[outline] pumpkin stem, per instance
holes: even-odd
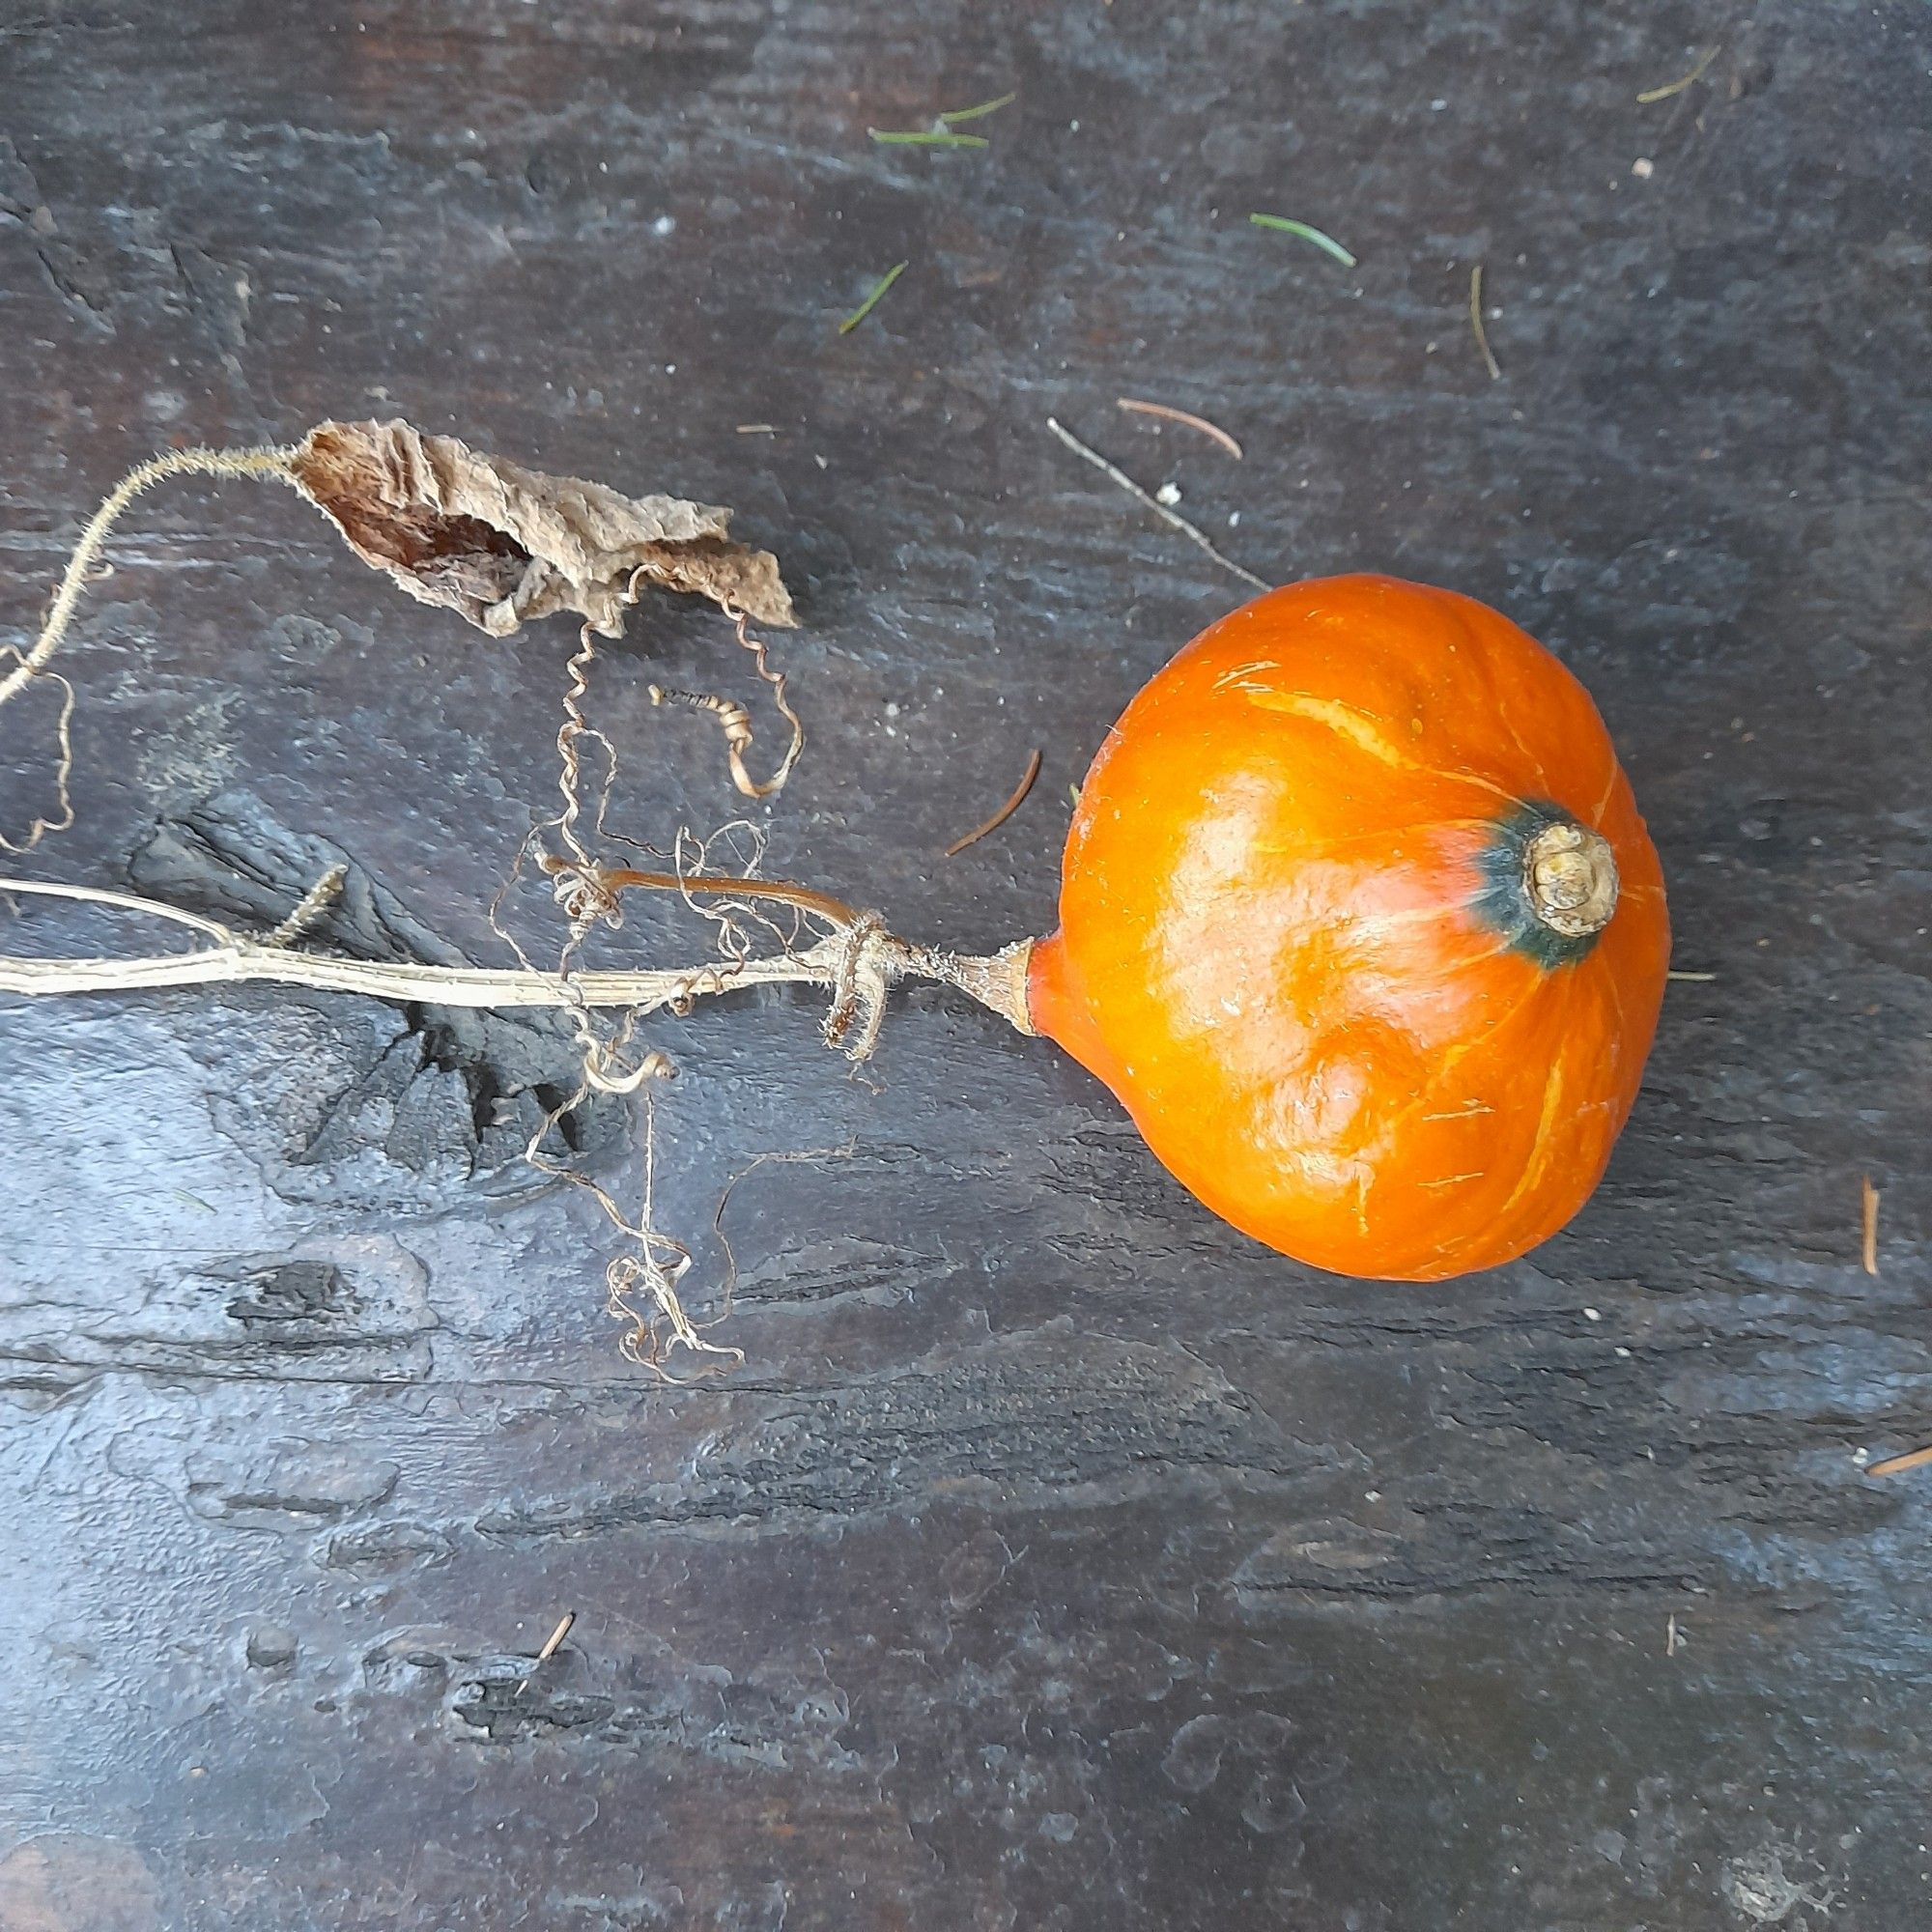
[[[906,971],[962,990],[1006,1019],[1020,1033],[1033,1037],[1037,1032],[1030,1014],[1027,996],[1028,969],[1034,942],[1029,939],[1015,942],[987,956],[965,956],[922,947],[909,947]]]
[[[1547,826],[1528,841],[1523,858],[1524,888],[1536,918],[1551,931],[1568,938],[1587,937],[1606,926],[1616,907],[1619,884],[1613,853],[1607,841],[1596,831],[1567,819]]]

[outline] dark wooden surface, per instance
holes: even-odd
[[[1124,698],[1240,588],[1048,439],[1056,412],[1272,579],[1381,566],[1492,599],[1558,649],[1603,703],[1666,860],[1681,964],[1644,1094],[1604,1188],[1572,1229],[1520,1265],[1427,1291],[1345,1283],[1264,1254],[1191,1205],[1080,1070],[948,995],[901,999],[866,1081],[818,1046],[810,1000],[729,1001],[659,1032],[683,1070],[664,1108],[664,1208],[716,1291],[719,1191],[759,1152],[850,1147],[850,1158],[758,1168],[732,1196],[741,1372],[668,1393],[618,1359],[600,1287],[611,1233],[581,1192],[535,1185],[514,1150],[571,1054],[555,1028],[268,991],[0,1005],[0,1922],[8,1932],[450,1927],[1390,1932],[1912,1926],[1927,1920],[1932,1486],[1859,1465],[1932,1435],[1928,1022],[1932,18],[1917,4],[1072,0],[9,0],[0,11],[0,638],[26,640],[80,519],[128,463],[170,441],[288,439],[321,416],[398,413],[553,469],[726,502],[785,559],[807,624],[781,646],[813,744],[770,821],[771,867],[881,906],[902,932],[980,948],[1050,923],[1067,788]],[[75,637],[79,823],[31,866],[267,923],[338,852],[355,868],[335,946],[499,961],[483,911],[531,808],[547,803],[566,625],[501,645],[395,598],[288,496],[233,486],[156,497],[131,518]],[[597,673],[596,708],[628,759],[619,823],[646,835],[730,815],[713,734],[647,707],[646,679],[744,688],[717,620],[664,605]],[[1013,89],[982,153],[887,152],[865,137]],[[1118,413],[1122,393],[1197,408],[1239,434],[1247,461]],[[10,950],[104,944],[102,921],[24,905],[0,922]],[[628,1186],[637,1123],[615,1104],[584,1123],[585,1169]],[[937,854],[1003,796],[1036,744],[1044,777],[1008,827],[951,862]],[[2,718],[8,823],[43,793],[39,737]],[[1258,208],[1316,221],[1360,255],[1356,272],[1245,220]],[[1858,1267],[1860,1174],[1884,1189],[1881,1273]],[[1486,262],[1499,383],[1480,366],[1463,304]],[[904,279],[849,337],[835,323],[900,258]],[[694,933],[639,917],[626,943],[689,957]],[[570,1640],[519,1695],[533,1651],[565,1609]],[[1718,44],[1701,82],[1639,105]]]

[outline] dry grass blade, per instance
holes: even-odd
[[[1640,104],[1651,104],[1673,97],[1688,90],[1705,73],[1721,50],[1721,45],[1711,48],[1689,72],[1674,81],[1637,94],[1636,99]]]
[[[1117,405],[1122,411],[1149,415],[1193,428],[1215,441],[1236,460],[1243,460],[1242,445],[1229,433],[1215,424],[1196,414],[1173,407],[1139,399],[1117,398]]]
[[[1479,264],[1472,268],[1470,280],[1468,309],[1472,332],[1492,380],[1499,380],[1502,373],[1492,353],[1488,339],[1482,312],[1482,293],[1483,266]]]
[[[1027,797],[1038,776],[1042,761],[1042,753],[1037,747],[1033,752],[1022,777],[1010,795],[986,821],[958,838],[946,848],[943,856],[951,858],[989,835],[1010,818]]]
[[[1254,588],[1264,591],[1273,586],[1223,554],[1200,528],[1163,503],[1119,469],[1065,429],[1055,417],[1046,417],[1048,430],[1068,449],[1094,468],[1199,547],[1223,569]]]
[[[1878,1222],[1880,1195],[1868,1176],[1861,1176],[1861,1264],[1863,1272],[1870,1276],[1878,1275]]]
[[[1868,1476],[1877,1477],[1904,1473],[1932,1463],[1932,1446],[1919,1449],[1887,1458],[1868,1465],[1865,1472]]]

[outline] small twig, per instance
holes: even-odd
[[[1060,441],[1192,541],[1228,572],[1254,588],[1264,591],[1273,586],[1225,556],[1200,528],[1169,507],[1065,428],[1054,416],[1046,417],[1047,426]]]
[[[1861,1261],[1863,1272],[1870,1276],[1878,1275],[1878,1222],[1880,1195],[1868,1176],[1861,1176]]]
[[[1871,1478],[1908,1472],[1932,1463],[1932,1445],[1884,1459],[1867,1466],[1865,1474]]]
[[[1117,406],[1122,411],[1146,414],[1188,426],[1204,434],[1221,445],[1236,460],[1243,460],[1242,446],[1230,433],[1199,415],[1168,406],[1144,400],[1123,397],[1117,399]]]
[[[838,331],[840,335],[848,334],[861,324],[884,297],[909,266],[909,261],[902,261],[894,267],[880,279],[856,309],[838,325]]]
[[[1357,258],[1338,242],[1324,232],[1299,220],[1268,213],[1254,213],[1248,217],[1252,225],[1274,231],[1287,233],[1315,245],[1346,268],[1353,269],[1358,266]]]
[[[1666,973],[1666,980],[1702,983],[1715,982],[1719,977],[1717,973],[1669,969]]]
[[[778,433],[776,426],[768,423],[752,423],[736,425],[736,433],[742,435],[774,435]]]
[[[1037,748],[1033,752],[1020,781],[1009,798],[986,821],[958,838],[946,848],[944,855],[950,859],[999,828],[1015,812],[1028,795],[1039,773],[1042,761],[1042,752]]]
[[[1680,1645],[1680,1634],[1676,1616],[1673,1611],[1667,1616],[1666,1634],[1666,1657],[1674,1657]]]
[[[534,1660],[530,1670],[518,1685],[515,1696],[521,1697],[539,1668],[553,1657],[574,1624],[576,1612],[572,1611],[564,1613]]]
[[[1500,380],[1502,373],[1490,346],[1482,313],[1482,292],[1483,265],[1477,264],[1471,270],[1468,310],[1474,338],[1492,381]]]
[[[1637,94],[1635,98],[1640,104],[1651,104],[1673,97],[1689,89],[1704,74],[1721,50],[1721,45],[1714,45],[1690,71],[1675,81]]]
[[[867,128],[868,137],[876,144],[971,149],[983,149],[990,145],[986,137],[954,133],[948,130],[926,130],[895,131]]]
[[[950,127],[987,117],[1010,104],[1018,98],[1016,91],[961,110],[942,111],[937,118],[943,124]]]

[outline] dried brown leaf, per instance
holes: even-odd
[[[334,522],[355,552],[422,602],[451,609],[492,636],[508,637],[524,623],[566,609],[581,613],[601,636],[619,637],[634,579],[701,595],[775,628],[796,622],[775,557],[728,539],[729,510],[662,496],[632,498],[595,482],[554,476],[474,451],[454,438],[424,434],[400,421],[319,424],[292,453],[287,470],[300,491]]]

